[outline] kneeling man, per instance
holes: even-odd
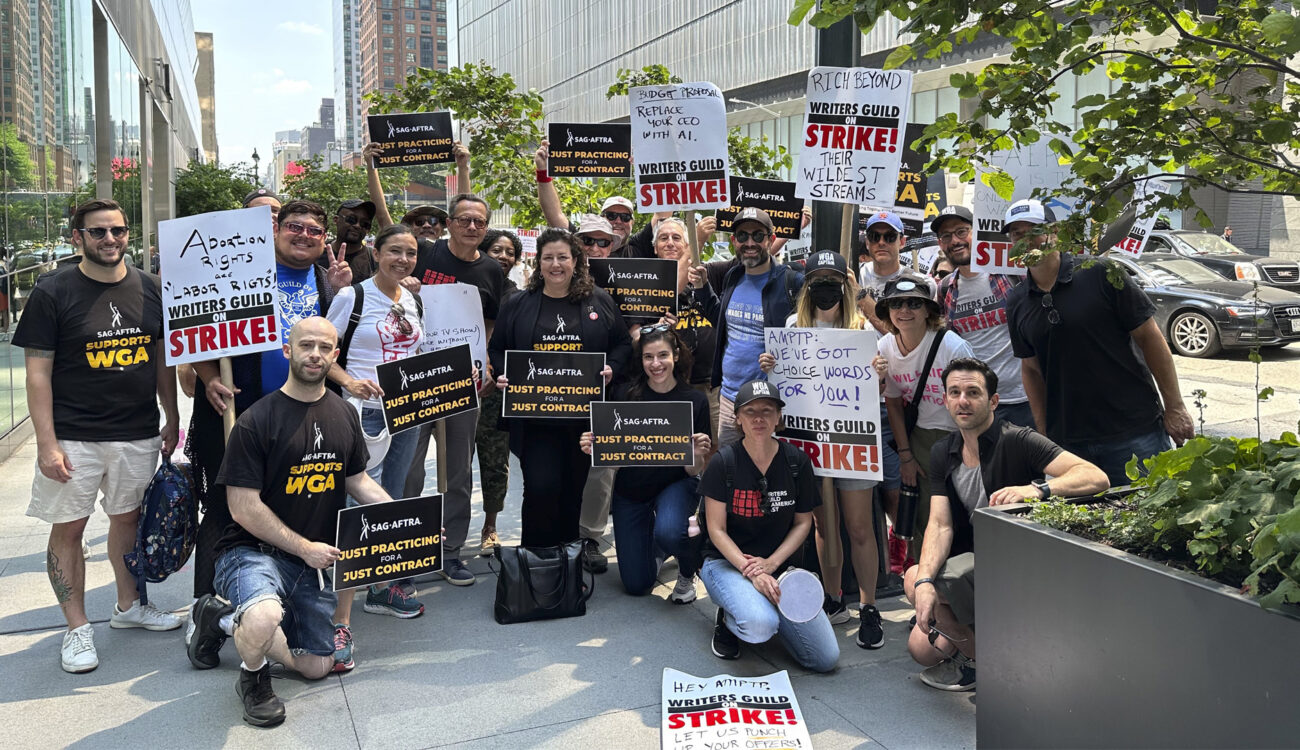
[[[926,667],[920,679],[931,687],[948,691],[963,691],[975,688],[974,569],[972,514],[979,507],[1020,502],[1027,498],[1076,497],[1098,493],[1110,487],[1106,474],[1096,466],[1060,448],[1042,434],[993,416],[998,403],[996,374],[985,362],[969,358],[954,359],[942,374],[946,407],[960,429],[934,445],[930,466],[937,474],[919,563],[905,573],[905,592],[916,608],[916,621],[907,645],[914,660]]]

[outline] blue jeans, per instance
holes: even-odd
[[[815,618],[799,624],[789,620],[746,578],[725,559],[714,558],[704,560],[700,574],[712,600],[725,611],[725,624],[740,640],[754,644],[766,642],[774,635],[778,635],[786,648],[799,664],[816,672],[828,672],[835,668],[840,649],[834,632],[825,612],[819,612]]]
[[[1139,468],[1142,474],[1146,473],[1140,466],[1140,461],[1172,448],[1172,442],[1162,422],[1152,430],[1127,438],[1088,441],[1062,442],[1061,447],[1096,465],[1106,473],[1112,487],[1121,487],[1130,483],[1125,470],[1125,465],[1135,454],[1139,460]]]
[[[333,616],[338,601],[334,592],[320,587],[317,571],[309,567],[300,558],[266,544],[256,546],[238,546],[225,550],[215,562],[215,590],[235,608],[235,623],[239,622],[245,611],[266,599],[282,603],[284,614],[280,626],[289,647],[320,656],[332,656],[334,635]]]
[[[878,484],[881,490],[899,489],[901,485],[901,467],[899,455],[890,445],[894,438],[883,400],[880,409],[881,413],[880,422],[881,427],[880,440],[883,469],[883,480]]]
[[[1036,429],[1036,424],[1028,401],[1014,404],[1006,403],[999,403],[995,410],[996,417],[1020,426]]]
[[[655,585],[660,564],[670,555],[678,559],[680,575],[693,578],[699,567],[698,554],[692,550],[687,537],[688,518],[698,507],[698,478],[686,477],[670,485],[650,501],[632,500],[615,494],[612,499],[612,511],[615,537],[617,541],[618,565],[621,579],[626,591],[633,596],[648,595]]]
[[[374,480],[394,499],[403,499],[403,492],[407,474],[411,466],[419,436],[419,429],[409,429],[390,436],[389,448],[382,462],[374,468],[365,472]],[[385,420],[382,410],[363,406],[361,414],[362,429],[369,435],[376,435],[385,429]],[[349,496],[349,505],[355,504]]]

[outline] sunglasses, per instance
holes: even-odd
[[[880,242],[889,243],[893,243],[897,240],[899,236],[897,233],[893,232],[886,233],[868,232],[867,237],[870,242],[875,243]]]
[[[917,298],[908,298],[904,299],[896,299],[888,300],[887,305],[890,310],[900,310],[905,308],[911,310],[917,310],[925,307],[927,301]]]
[[[457,225],[463,228],[486,228],[489,222],[485,219],[460,216],[451,218]]]
[[[372,221],[368,219],[361,219],[354,215],[344,215],[337,217],[342,219],[347,224],[355,226],[359,226],[364,229],[368,229],[372,226]]]
[[[594,245],[603,248],[607,248],[612,244],[613,240],[607,239],[597,239],[586,235],[578,237],[583,245],[589,247]]]
[[[668,332],[672,327],[664,322],[659,324],[647,325],[639,328],[639,334],[643,336],[649,334],[657,332]]]
[[[288,222],[281,225],[288,232],[295,235],[304,234],[308,237],[313,238],[318,238],[323,237],[326,233],[324,228],[316,226],[310,226],[295,222]]]
[[[1018,229],[1006,231],[1006,235],[1012,242],[1017,242],[1033,233],[1033,229]]]
[[[390,307],[389,316],[393,318],[398,329],[403,336],[410,336],[413,332],[413,326],[410,321],[406,318],[406,312],[402,303],[395,303]]]
[[[603,217],[610,221],[619,221],[627,223],[631,222],[633,218],[633,214],[629,212],[618,212],[608,211],[602,214]]]
[[[774,510],[772,499],[768,493],[768,484],[766,476],[761,475],[757,482],[761,499],[760,510],[764,515],[771,515]]]
[[[1042,295],[1041,303],[1042,307],[1047,313],[1047,317],[1051,325],[1058,325],[1061,321],[1059,310],[1054,307],[1054,302],[1051,293],[1046,293]]]
[[[737,242],[742,243],[747,242],[751,240],[757,243],[762,243],[771,235],[765,230],[760,229],[750,232],[741,230],[733,233],[733,237]]]
[[[436,226],[439,224],[439,220],[433,217],[423,217],[412,220],[411,225],[416,228],[427,226]]]
[[[112,227],[97,227],[85,228],[78,230],[97,240],[103,239],[110,231],[114,239],[120,239],[128,234],[129,230],[128,226],[116,226]]]
[[[937,239],[941,242],[947,243],[951,241],[954,237],[960,240],[965,240],[969,238],[971,233],[971,227],[967,226],[963,226],[956,230],[938,234]]]

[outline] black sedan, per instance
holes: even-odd
[[[1156,307],[1155,320],[1176,352],[1189,357],[1209,357],[1226,348],[1285,345],[1300,340],[1300,294],[1260,284],[1226,280],[1211,270],[1187,258],[1172,253],[1145,253],[1136,260],[1111,252],[1107,257],[1121,265],[1146,292]]]
[[[1271,256],[1256,256],[1245,252],[1218,236],[1207,232],[1187,230],[1167,230],[1157,229],[1151,232],[1146,249],[1151,252],[1170,252],[1190,258],[1214,271],[1227,280],[1254,281],[1300,293],[1300,264],[1294,261]]]

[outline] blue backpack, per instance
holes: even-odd
[[[128,569],[136,579],[142,603],[146,602],[145,583],[158,583],[180,569],[188,561],[196,542],[199,523],[198,511],[190,465],[186,463],[173,464],[168,456],[163,456],[161,464],[145,491],[137,529],[137,536],[134,550],[123,557]]]

